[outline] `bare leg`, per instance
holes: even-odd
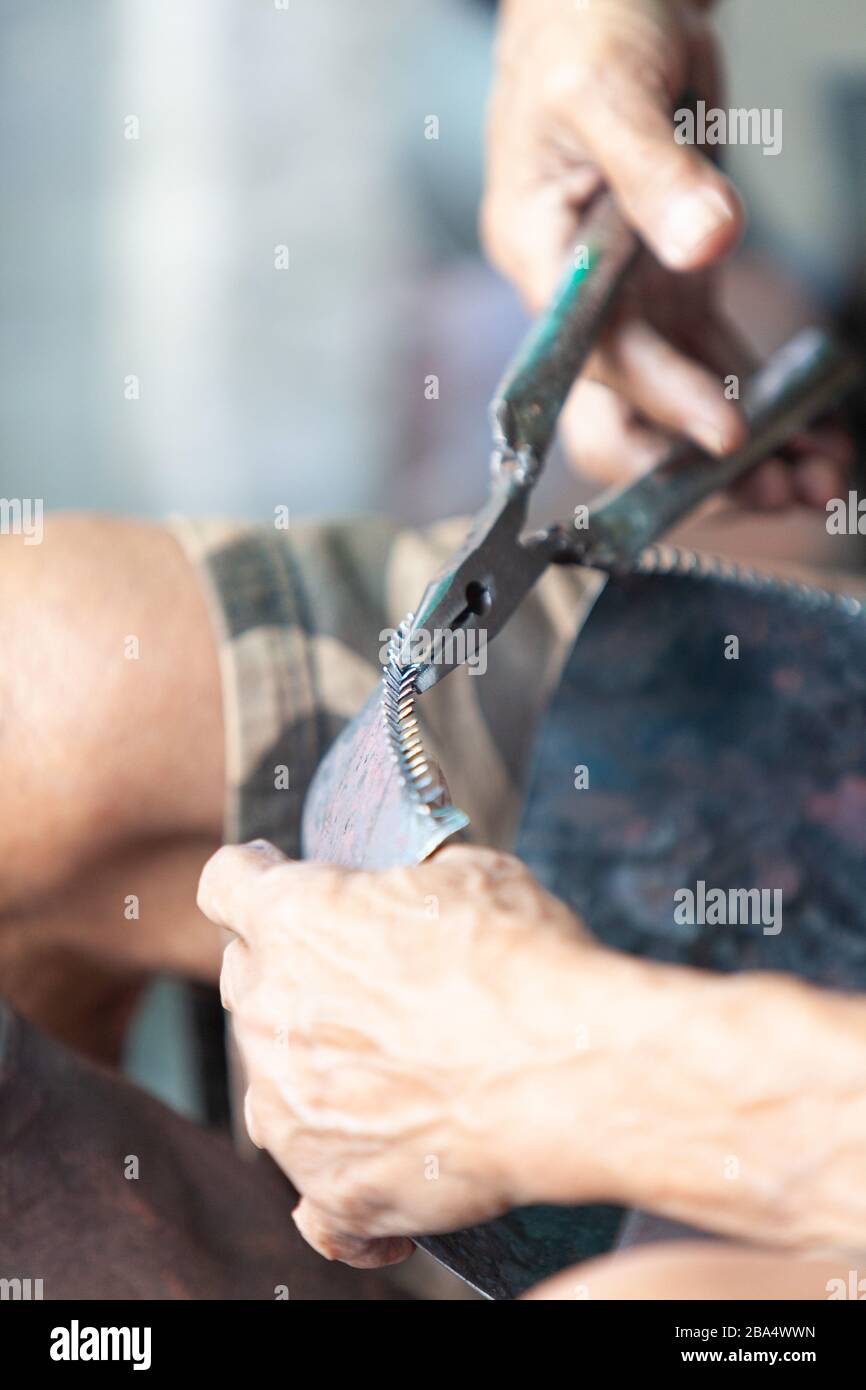
[[[69,517],[48,519],[42,546],[25,546],[18,536],[0,539],[0,651],[0,786],[0,988],[23,1013],[70,1042],[106,1057],[116,1045],[138,982],[154,969],[176,970],[200,978],[217,978],[221,942],[193,905],[200,865],[219,842],[223,799],[223,731],[218,666],[210,623],[196,578],[172,535],[160,527],[106,519]]]
[[[223,942],[194,904],[201,865],[220,841],[223,807],[223,729],[217,653],[199,583],[172,535],[159,527],[93,518],[49,519],[41,547],[25,547],[19,538],[0,539],[0,787],[0,993],[45,1030],[104,1060],[114,1061],[140,982],[157,969],[217,981]],[[7,1131],[2,1136],[11,1201],[0,1215],[0,1252],[4,1273],[30,1270],[35,1250],[47,1297],[272,1297],[283,1284],[294,1298],[394,1298],[388,1281],[327,1265],[305,1246],[289,1219],[295,1197],[275,1167],[245,1164],[225,1141],[184,1122],[124,1082],[82,1062],[7,1013],[0,1002],[0,1043]],[[141,1162],[140,1181],[127,1182],[122,1157],[134,1153]]]

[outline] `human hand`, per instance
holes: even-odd
[[[246,1120],[253,1141],[267,1148],[303,1195],[294,1219],[305,1237],[321,1254],[361,1267],[394,1262],[411,1253],[410,1233],[452,1229],[490,1217],[531,1196],[529,1185],[538,1165],[528,1156],[537,1068],[577,1048],[573,1018],[575,999],[564,983],[574,964],[599,953],[567,908],[543,890],[516,859],[484,849],[448,848],[420,867],[371,873],[288,861],[269,845],[220,849],[205,868],[198,899],[204,913],[239,936],[225,952],[221,990],[247,1071]]]
[[[251,1138],[268,1149],[303,1195],[294,1217],[304,1237],[322,1254],[363,1268],[398,1261],[411,1252],[410,1234],[456,1229],[525,1203],[612,1201],[651,1210],[728,1235],[794,1246],[860,1246],[866,1238],[866,1210],[861,1179],[866,1143],[866,1090],[863,1083],[866,1003],[774,975],[727,977],[623,957],[592,942],[569,910],[539,886],[517,859],[491,851],[452,846],[418,867],[371,873],[289,861],[269,845],[220,849],[203,870],[198,903],[210,920],[238,934],[225,953],[221,986],[248,1074],[246,1117]]]
[[[730,452],[744,442],[747,428],[727,380],[745,381],[755,365],[748,347],[717,305],[716,264],[738,239],[743,223],[741,204],[730,182],[696,148],[674,141],[673,107],[685,89],[717,105],[720,89],[718,44],[696,0],[594,0],[585,8],[555,0],[506,0],[501,14],[489,118],[486,185],[482,211],[482,237],[492,261],[512,280],[535,312],[547,301],[560,275],[566,252],[578,241],[585,212],[606,185],[649,249],[563,412],[560,428],[569,453],[582,471],[604,482],[622,481],[652,465],[668,448],[671,436],[686,436],[715,456]],[[776,508],[798,500],[820,508],[841,490],[853,450],[845,433],[833,428],[801,437],[739,484],[737,494],[753,506]]]

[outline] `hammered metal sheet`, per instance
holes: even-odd
[[[781,585],[679,552],[654,550],[641,558],[645,572],[610,578],[577,641],[539,734],[516,851],[543,883],[578,912],[596,936],[620,950],[720,970],[779,968],[834,987],[866,987],[866,623],[857,604],[798,586]],[[492,1299],[511,1299],[545,1277],[617,1244],[625,1213],[611,1206],[526,1208],[475,1229],[421,1239],[420,1243]],[[347,764],[343,748],[317,788],[310,814],[345,863],[378,863],[425,850],[423,836],[416,842],[391,764],[385,774],[372,708],[342,737],[355,745]],[[674,891],[700,880],[717,887],[782,887],[784,896],[783,930],[775,937],[747,927],[683,928],[674,924]],[[589,769],[589,788],[575,791],[574,768],[581,763]],[[739,660],[725,660],[726,638],[739,640]],[[333,797],[347,798],[335,814]]]
[[[433,815],[420,810],[401,781],[392,755],[384,725],[381,687],[377,687],[358,716],[343,730],[319,766],[304,805],[302,828],[302,856],[354,868],[381,869],[419,863],[450,837],[468,824],[466,814],[451,805]]]
[[[650,568],[670,570],[611,579],[577,641],[539,735],[516,852],[546,887],[568,903],[605,944],[637,955],[722,971],[780,969],[830,987],[866,989],[866,623],[856,603],[795,586],[782,586],[711,566],[708,573],[670,552]],[[520,1236],[509,1254],[511,1275],[522,1261],[532,1277],[510,1281],[509,1297],[552,1272],[618,1244],[625,1215],[609,1207],[545,1209],[546,1241],[532,1256]],[[699,881],[719,888],[762,887],[783,889],[782,928],[778,935],[764,934],[760,926],[679,926],[674,919],[674,892]],[[589,768],[589,788],[575,791],[573,770],[580,764]],[[725,660],[726,638],[738,637],[739,659]]]

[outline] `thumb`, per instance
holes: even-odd
[[[736,243],[743,228],[743,207],[731,182],[706,158],[681,140],[691,132],[682,111],[673,120],[665,105],[667,95],[635,87],[608,91],[600,84],[594,88],[581,114],[579,136],[615,195],[624,214],[663,264],[675,271],[695,270],[714,262]]]
[[[293,1220],[304,1239],[323,1257],[330,1260],[339,1260],[356,1268],[375,1268],[401,1262],[414,1252],[413,1242],[405,1237],[366,1238],[340,1231],[330,1217],[309,1198],[303,1197],[293,1212]]]
[[[245,933],[246,911],[252,891],[263,874],[276,865],[289,862],[274,845],[259,839],[244,845],[225,845],[210,857],[202,870],[197,893],[197,906],[214,925],[230,929],[243,937]]]

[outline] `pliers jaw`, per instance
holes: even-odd
[[[417,667],[416,690],[424,692],[467,659],[467,651],[474,650],[494,638],[564,544],[559,528],[523,539],[530,486],[504,467],[494,478],[490,499],[477,517],[465,541],[426,588],[404,638],[399,658],[402,664]]]
[[[500,383],[490,409],[494,447],[491,493],[462,546],[428,586],[401,642],[400,660],[417,668],[416,690],[425,691],[460,663],[470,633],[487,642],[497,634],[550,562],[571,557],[567,528],[555,527],[524,539],[528,500],[553,438],[560,409],[588,355],[638,252],[638,238],[623,222],[609,196],[598,198],[586,230],[587,244],[576,249],[547,312],[535,322]]]

